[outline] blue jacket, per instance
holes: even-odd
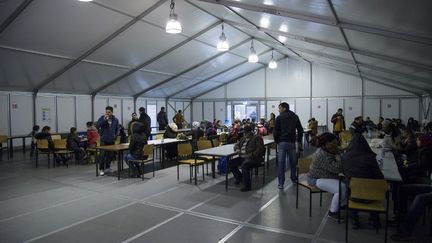
[[[117,136],[119,133],[119,122],[117,118],[113,115],[111,119],[111,126],[108,121],[104,119],[104,115],[98,119],[96,127],[99,131],[100,135],[100,138],[103,143],[110,144],[114,144]]]

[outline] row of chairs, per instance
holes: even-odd
[[[349,210],[380,213],[385,215],[385,242],[387,242],[388,214],[389,210],[389,191],[387,182],[383,179],[351,178],[350,182],[347,188],[348,192],[347,195],[347,207],[345,223],[345,232],[346,230],[345,239],[348,243],[348,232]],[[305,177],[309,170],[312,161],[312,157],[298,158],[297,173],[298,179],[296,191],[296,208],[298,208],[299,194],[299,188],[302,187],[309,191],[309,216],[312,217],[312,194],[320,193],[320,206],[322,206],[322,193],[326,193],[326,192],[314,186],[309,185]]]
[[[45,154],[47,155],[48,163],[48,168],[50,168],[50,158],[51,154],[54,155],[58,155],[66,158],[68,159],[64,162],[66,163],[66,167],[68,167],[68,161],[73,157],[74,153],[74,151],[67,150],[66,145],[66,139],[58,139],[56,136],[56,139],[53,139],[54,146],[54,150],[50,150],[48,140],[44,139],[40,139],[36,140],[36,149],[37,147],[35,159],[36,167],[37,168],[38,166],[39,154]],[[53,161],[53,167],[55,167],[57,162]]]

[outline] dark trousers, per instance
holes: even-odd
[[[230,161],[230,169],[232,172],[237,182],[238,182],[242,181],[245,187],[247,188],[251,188],[251,169],[257,167],[261,164],[259,161],[243,160],[245,159],[239,157]],[[241,166],[241,171],[240,173],[239,166]]]
[[[111,161],[115,158],[115,154],[114,152],[106,151],[102,151],[100,156],[99,159],[99,168],[100,170],[109,169],[110,167]],[[114,142],[107,142],[101,141],[101,146],[108,145],[114,145]]]
[[[400,200],[399,209],[400,217],[402,220],[400,224],[400,230],[406,233],[411,233],[415,226],[419,218],[420,218],[426,207],[432,205],[432,185],[416,184],[411,184],[409,185],[403,185],[400,190]],[[407,210],[408,200],[413,197],[414,195],[414,199],[411,205]]]

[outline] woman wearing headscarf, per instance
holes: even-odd
[[[333,193],[333,197],[328,215],[331,218],[336,220],[338,219],[339,203],[339,193],[341,193],[341,203],[345,203],[345,184],[341,182],[341,192],[339,192],[339,175],[342,171],[342,166],[338,148],[338,139],[334,134],[326,132],[315,138],[316,143],[315,144],[318,148],[316,152],[314,153],[313,158],[308,175],[308,183],[330,193]]]
[[[430,172],[432,169],[432,136],[429,134],[422,134],[417,138],[416,143],[418,147],[417,160],[413,161],[408,161],[410,160],[404,162],[400,169],[401,174],[405,181],[415,180],[417,178],[427,177],[427,172]]]
[[[345,181],[347,185],[352,177],[364,178],[377,179],[383,179],[384,177],[379,167],[376,159],[376,155],[371,149],[365,138],[360,134],[354,134],[352,139],[345,152],[341,157],[342,165],[342,170],[346,180]],[[350,216],[353,228],[358,229],[360,226],[359,218],[357,212],[352,212]],[[376,227],[380,226],[378,214],[371,213],[369,220],[370,224]]]
[[[198,121],[194,121],[192,124],[192,145],[195,151],[197,148],[197,142],[200,138],[204,136],[204,131],[201,127],[199,122]]]
[[[178,128],[176,124],[174,123],[169,123],[163,135],[164,138],[177,138],[178,132]],[[175,143],[172,143],[164,145],[168,159],[172,160],[173,158],[177,156],[177,144]]]

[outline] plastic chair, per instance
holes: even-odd
[[[35,161],[36,167],[37,169],[38,165],[39,154],[46,154],[48,159],[48,168],[50,168],[50,155],[52,152],[49,148],[49,144],[47,139],[39,139],[37,140],[36,141],[36,152]]]
[[[212,148],[212,142],[209,140],[198,140],[197,143],[197,148],[198,150],[202,150]],[[201,155],[197,158],[205,160],[207,162],[212,161],[214,164],[214,157],[212,156]],[[206,163],[207,176],[209,174],[208,171],[208,163]]]
[[[322,193],[327,191],[324,191],[320,189],[315,186],[309,185],[306,178],[305,177],[306,175],[309,171],[310,165],[312,162],[312,157],[308,157],[304,158],[300,158],[298,159],[297,168],[297,177],[298,179],[296,185],[297,183],[296,194],[296,208],[298,208],[299,194],[299,186],[303,187],[309,191],[309,215],[311,218],[312,214],[312,194],[319,193],[320,193],[320,208],[322,205]]]
[[[143,181],[144,179],[144,165],[150,162],[152,162],[152,167],[153,177],[155,176],[155,172],[154,153],[154,145],[152,144],[145,144],[143,147],[143,159],[134,160],[130,160],[127,162],[132,163],[137,163],[141,164],[142,169],[141,173],[142,177],[141,177]],[[129,178],[131,173],[131,168],[129,165]]]
[[[341,148],[343,149],[347,148],[349,144],[352,139],[352,133],[349,131],[343,131],[339,133],[339,136],[341,144]]]
[[[346,213],[345,228],[346,232],[345,241],[348,242],[348,230],[349,210],[360,211],[382,213],[386,215],[385,232],[385,242],[387,242],[388,217],[389,205],[389,195],[388,186],[387,182],[383,179],[372,179],[358,178],[352,177],[349,184],[348,190],[347,209]],[[376,229],[378,233],[378,226]]]
[[[76,152],[67,149],[66,144],[67,144],[66,139],[59,139],[61,140],[55,139],[57,140],[53,140],[54,146],[54,155],[62,156],[66,156],[68,159],[64,162],[66,162],[66,166],[68,169],[68,162],[74,154]],[[57,166],[56,165],[56,162],[54,160],[53,167]]]
[[[196,166],[201,165],[202,165],[203,173],[203,181],[204,179],[204,165],[205,161],[201,159],[193,158],[192,159],[193,155],[192,146],[190,143],[181,143],[183,144],[178,144],[178,158],[179,158],[177,166],[177,177],[179,181],[179,165],[182,164],[187,164],[189,165],[190,173],[190,183],[192,183],[192,168],[196,169],[195,170],[195,175],[197,170]]]
[[[8,151],[7,154],[9,160],[9,155],[8,140],[8,136],[4,135],[0,135],[0,159],[2,156],[3,150],[5,149]],[[3,144],[6,144],[6,147],[3,146]]]
[[[61,135],[57,134],[53,135],[51,135],[51,139],[54,141],[55,140],[61,140],[61,138],[62,140]]]

